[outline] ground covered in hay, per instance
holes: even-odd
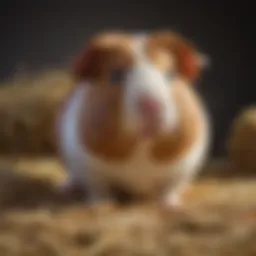
[[[186,203],[182,209],[174,211],[167,210],[155,204],[111,205],[100,205],[89,208],[77,199],[67,199],[60,196],[56,191],[56,185],[65,177],[63,171],[58,162],[53,159],[5,159],[1,161],[0,198],[0,255],[49,256],[70,255],[74,256],[87,255],[164,255],[190,256],[199,255],[236,255],[243,256],[256,255],[256,181],[252,178],[225,178],[215,178],[205,177],[197,181],[191,190],[185,196]]]

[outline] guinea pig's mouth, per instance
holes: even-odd
[[[151,97],[143,97],[138,101],[137,106],[137,111],[139,118],[139,131],[141,136],[144,137],[151,137],[157,134],[161,129],[163,125],[163,112],[162,105],[158,101]]]
[[[153,137],[160,133],[162,129],[161,129],[162,127],[161,122],[162,124],[160,117],[156,116],[143,116],[140,118],[140,122],[139,133],[141,137],[146,138]]]

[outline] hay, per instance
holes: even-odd
[[[87,256],[120,255],[157,255],[162,256],[173,255],[178,256],[225,255],[240,256],[255,255],[256,249],[255,205],[256,181],[252,179],[246,180],[231,180],[207,179],[195,182],[185,197],[185,204],[183,209],[169,211],[156,204],[135,204],[124,206],[113,204],[100,204],[94,207],[89,207],[85,205],[84,201],[74,200],[69,201],[57,194],[56,186],[63,178],[63,170],[54,159],[10,159],[2,164],[6,169],[1,169],[1,159],[0,166],[0,255],[25,255],[48,255],[57,256],[62,255]]]
[[[1,124],[0,129],[0,154],[28,154],[32,155],[41,154],[50,154],[54,153],[53,140],[52,141],[53,129],[53,120],[54,120],[57,107],[60,102],[72,86],[72,79],[70,74],[62,70],[54,70],[56,71],[42,72],[31,75],[26,75],[19,77],[15,77],[4,83],[0,88],[0,120]]]
[[[229,157],[233,165],[237,170],[241,172],[256,173],[256,106],[254,106],[242,111],[234,121],[233,125],[232,125],[230,134],[228,140],[227,148]]]
[[[204,211],[191,209],[188,214],[162,214],[160,209],[139,206],[125,210],[100,208],[86,211],[82,207],[57,213],[53,213],[47,210],[43,210],[31,212],[15,212],[2,216],[0,223],[2,232],[0,228],[0,254],[13,256],[24,255],[49,255],[53,256],[68,255],[80,256],[84,255],[93,256],[127,256],[138,255],[151,256],[155,255],[160,256],[174,255],[179,256],[196,256],[215,255],[222,256],[226,255],[239,256],[246,256],[255,255],[256,249],[255,240],[256,234],[250,219],[239,221],[239,216],[230,219],[225,211],[220,215],[212,213],[210,209]]]

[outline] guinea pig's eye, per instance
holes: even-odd
[[[116,84],[119,83],[119,84],[123,82],[126,76],[127,72],[125,69],[119,68],[120,69],[115,69],[111,71],[110,76],[110,78],[111,82]]]

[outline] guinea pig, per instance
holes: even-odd
[[[196,176],[207,158],[210,141],[209,118],[203,103],[193,87],[203,71],[207,63],[205,58],[194,45],[182,36],[172,31],[155,31],[142,34],[137,34],[122,32],[100,33],[91,38],[85,48],[78,56],[73,67],[73,72],[76,79],[72,92],[65,100],[59,112],[56,124],[57,147],[60,158],[67,170],[69,178],[61,188],[80,187],[86,189],[89,202],[94,203],[112,199],[111,186],[118,186],[138,197],[155,197],[168,206],[178,205],[182,203],[182,195]]]

